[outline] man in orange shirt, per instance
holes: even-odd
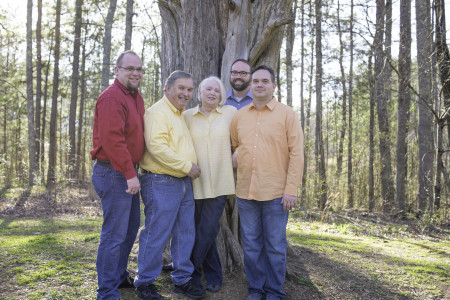
[[[276,86],[274,73],[271,68],[263,65],[256,68],[252,71],[251,88],[253,102],[238,111],[232,121],[230,131],[233,151],[237,151],[237,180],[236,193],[243,237],[244,263],[246,276],[249,283],[247,300],[268,299],[266,300],[283,299],[287,296],[282,288],[284,282],[286,269],[286,227],[290,210],[296,206],[297,200],[297,189],[301,182],[303,171],[303,133],[296,113],[289,107],[277,101],[273,95]]]

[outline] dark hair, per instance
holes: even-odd
[[[272,83],[275,83],[275,74],[272,68],[266,65],[261,65],[255,68],[251,71],[251,75],[253,75],[256,71],[261,70],[265,70],[269,72],[270,74],[271,79]]]
[[[122,52],[119,56],[116,61],[116,66],[119,67],[120,67],[121,61],[122,63],[123,57],[127,54],[131,54],[136,56],[139,57],[139,55],[133,51],[131,50],[127,50],[123,52]]]
[[[192,78],[191,74],[188,73],[184,71],[178,70],[176,70],[171,73],[166,80],[165,85],[172,87],[177,79],[182,78]]]
[[[239,58],[241,59],[237,59],[231,64],[231,68],[235,63],[240,62],[242,62],[248,65],[250,68],[251,70],[251,65],[249,61],[245,59],[243,59]]]

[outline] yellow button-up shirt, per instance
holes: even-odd
[[[230,129],[231,121],[238,109],[228,105],[218,107],[207,116],[199,110],[199,106],[185,111],[183,115],[192,137],[199,164],[201,170],[201,174],[199,178],[193,181],[194,198],[199,199],[214,198],[223,195],[235,194],[235,186],[231,156]]]
[[[144,115],[144,128],[145,150],[143,158],[140,164],[142,168],[153,173],[170,175],[176,177],[182,177],[187,176],[192,167],[192,163],[197,163],[197,158],[189,131],[184,120],[181,116],[182,112],[175,108],[165,96],[149,108]]]
[[[273,99],[259,110],[251,103],[238,111],[232,121],[230,131],[233,150],[237,149],[237,158],[238,162],[236,195],[240,198],[251,200],[266,201],[281,197],[285,194],[297,196],[297,189],[301,182],[303,171],[304,156],[303,147],[304,138],[300,123],[295,112],[289,107]]]

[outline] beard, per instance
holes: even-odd
[[[128,81],[126,88],[130,91],[137,91],[140,85],[140,81],[137,85],[135,84],[133,84],[129,82]]]
[[[243,79],[233,79],[235,80],[230,80],[230,83],[233,89],[237,91],[242,91],[246,89],[250,84],[250,79],[247,81]],[[240,81],[238,80],[242,80],[242,83],[236,83],[236,81]]]

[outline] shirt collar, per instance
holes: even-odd
[[[266,107],[272,111],[274,110],[272,109],[274,109],[277,102],[276,97],[274,96],[272,96],[272,98],[269,102],[265,104]],[[253,101],[250,104],[250,106],[256,109],[256,107]]]
[[[176,108],[170,101],[166,96],[165,94],[162,99],[164,100],[169,107],[175,114],[180,115],[184,112],[185,109],[184,109],[181,111]]]
[[[236,99],[236,98],[233,93],[233,89],[232,89],[228,91],[227,95],[227,99],[229,98]],[[249,89],[247,93],[242,99],[247,98],[247,97],[253,99],[251,91],[251,89]]]
[[[223,106],[222,105],[218,105],[212,112],[213,113],[215,111],[221,114],[222,114],[223,110]],[[200,113],[201,113],[200,109],[200,105],[197,105],[197,106],[193,108],[193,115]]]

